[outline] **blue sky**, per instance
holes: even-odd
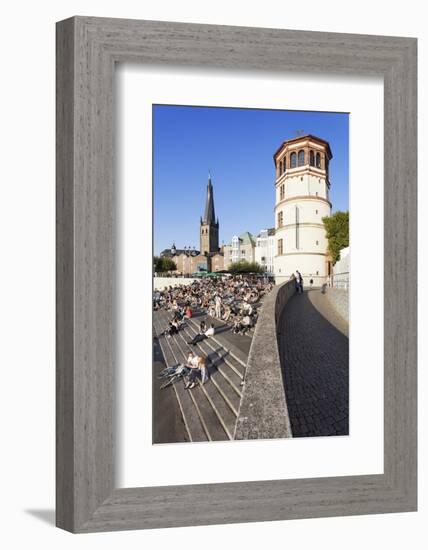
[[[210,170],[214,190],[215,208],[220,224],[220,243],[229,244],[233,235],[248,231],[257,235],[261,229],[274,226],[274,173],[273,154],[283,141],[297,136],[299,132],[315,135],[329,141],[333,156],[330,166],[331,196],[333,210],[348,210],[349,114],[315,112],[153,105],[154,236],[154,249],[155,255],[175,242],[178,249],[188,246],[199,248],[199,220],[204,210],[208,172]]]

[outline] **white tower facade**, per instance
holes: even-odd
[[[309,286],[311,278],[314,286],[320,286],[326,282],[332,268],[328,250],[328,243],[322,218],[331,215],[331,205],[329,197],[330,184],[329,177],[329,165],[332,155],[328,142],[312,135],[307,135],[285,141],[274,154],[274,161],[276,169],[275,231],[276,251],[274,262],[275,279],[277,284],[287,281],[297,269],[302,274],[305,286]]]

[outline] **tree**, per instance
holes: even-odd
[[[335,264],[339,258],[341,250],[349,245],[349,211],[344,212],[338,211],[331,216],[322,218],[322,220],[326,229],[326,236],[328,240],[328,248],[332,258],[333,264]]]
[[[264,271],[262,267],[256,262],[249,262],[245,260],[241,260],[233,263],[229,266],[228,271],[235,274],[242,273],[263,273]]]
[[[172,259],[163,257],[156,257],[155,255],[154,260],[154,268],[155,272],[159,272],[161,273],[163,272],[174,271],[178,270],[176,264]]]

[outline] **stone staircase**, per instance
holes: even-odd
[[[185,390],[183,380],[178,380],[172,385],[179,405],[189,440],[194,442],[201,441],[221,441],[233,439],[241,400],[246,367],[247,354],[232,343],[230,338],[220,331],[214,337],[206,339],[194,346],[187,343],[197,334],[199,323],[203,316],[197,317],[197,322],[193,319],[187,321],[185,326],[180,330],[178,335],[168,338],[162,335],[172,314],[165,311],[156,311],[153,316],[154,330],[158,340],[166,365],[171,366],[184,363],[190,350],[206,357],[210,378],[203,386],[198,378],[196,388]],[[211,319],[207,319],[207,325],[211,323]],[[156,379],[153,383],[163,383]]]

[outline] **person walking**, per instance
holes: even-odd
[[[298,270],[296,270],[297,278],[296,276],[298,287],[298,291],[301,295],[303,292],[303,278],[301,274]]]

